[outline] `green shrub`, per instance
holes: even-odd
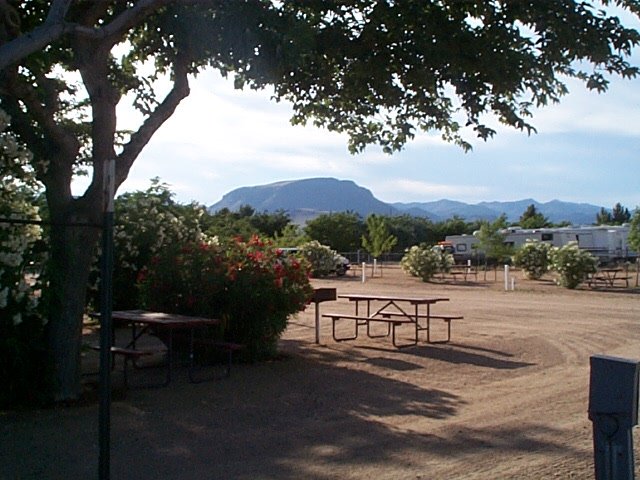
[[[522,269],[526,277],[533,280],[538,280],[550,269],[550,261],[552,246],[547,243],[540,242],[536,240],[527,240],[525,244],[517,250],[513,258],[514,265]]]
[[[436,252],[439,256],[438,263],[438,272],[449,272],[451,268],[455,262],[453,255],[440,248],[433,248],[432,246],[432,250]]]
[[[335,271],[337,266],[340,262],[341,257],[337,252],[315,240],[300,245],[300,256],[308,261],[311,267],[311,275],[316,278],[326,276]]]
[[[405,251],[405,254],[401,260],[401,267],[407,273],[413,276],[420,278],[425,282],[429,281],[436,273],[446,271],[453,265],[453,256],[449,253],[440,250],[436,250],[426,245],[413,246]]]
[[[143,308],[181,314],[218,318],[222,320],[221,328],[215,332],[219,339],[245,344],[247,348],[244,353],[249,360],[256,360],[273,356],[276,352],[277,341],[287,325],[287,318],[305,308],[313,293],[308,277],[308,265],[292,256],[284,256],[280,250],[254,236],[249,242],[233,239],[225,244],[212,243],[192,244],[166,251],[162,256],[154,257],[147,268],[141,272],[139,283]]]
[[[587,279],[589,274],[596,272],[598,260],[588,252],[579,248],[577,242],[572,242],[560,248],[553,248],[552,253],[552,262],[553,270],[557,272],[559,276],[557,283],[562,286],[572,289],[577,287],[581,283]]]

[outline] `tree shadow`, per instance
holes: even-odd
[[[329,479],[358,471],[364,465],[388,469],[415,477],[415,465],[405,459],[419,455],[437,463],[438,459],[457,457],[462,461],[471,454],[499,448],[502,454],[540,452],[561,450],[570,452],[571,448],[540,439],[554,437],[554,431],[538,425],[525,425],[516,429],[488,430],[459,425],[445,439],[428,428],[410,429],[415,422],[436,422],[434,426],[456,416],[467,403],[463,397],[441,389],[425,387],[387,376],[388,370],[403,371],[415,369],[418,365],[404,359],[418,356],[477,364],[494,368],[514,368],[527,365],[521,362],[510,362],[467,351],[459,346],[414,348],[400,351],[401,358],[373,357],[366,361],[382,368],[373,373],[359,369],[359,362],[368,358],[356,348],[311,347],[303,342],[287,341],[287,354],[271,362],[238,366],[227,380],[193,385],[178,377],[168,387],[154,390],[130,390],[125,401],[114,403],[112,410],[112,478],[125,479],[149,478],[290,479],[306,478]],[[93,478],[97,469],[97,406],[60,411],[29,412],[1,417],[0,443],[10,446],[0,458],[0,478]]]
[[[481,367],[504,370],[511,370],[532,366],[536,365],[534,363],[511,360],[504,359],[505,356],[514,356],[510,354],[489,349],[478,348],[479,353],[467,351],[473,347],[457,345],[449,343],[447,344],[420,344],[414,347],[401,350],[403,354],[432,359],[455,364],[467,364]]]
[[[415,363],[409,362],[402,360],[384,357],[373,357],[365,360],[368,364],[388,369],[399,371],[409,371],[421,369],[423,368],[423,366]]]

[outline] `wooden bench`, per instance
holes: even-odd
[[[418,319],[427,319],[427,325],[423,326],[404,314],[399,312],[380,312],[376,317],[367,317],[355,315],[332,313],[326,313],[321,316],[332,319],[332,331],[334,340],[338,342],[357,339],[359,327],[367,325],[367,335],[371,338],[377,338],[392,335],[392,343],[397,348],[402,348],[416,345],[418,341],[418,335],[419,331],[427,330],[427,343],[448,343],[451,338],[451,321],[462,319],[465,317],[458,315],[418,315]],[[447,336],[446,340],[437,342],[432,342],[430,332],[430,320],[435,319],[443,320],[447,325]],[[414,324],[414,335],[411,343],[399,344],[396,337],[396,327],[408,324]],[[355,322],[355,331],[354,335],[346,337],[336,337],[336,322],[340,320],[350,320]],[[370,329],[370,324],[373,322],[387,323],[388,327],[387,333],[383,335],[372,335]]]
[[[427,325],[425,326],[418,325],[417,328],[418,331],[427,330],[427,343],[448,343],[451,338],[451,322],[455,320],[461,320],[465,318],[460,315],[433,315],[419,314],[418,319],[427,319]],[[432,342],[430,338],[430,321],[434,319],[443,320],[447,325],[447,337],[445,341]],[[405,315],[401,313],[391,312],[384,312],[384,315],[393,316],[399,316],[403,317]]]
[[[378,338],[392,335],[392,341],[394,346],[401,348],[408,346],[414,346],[417,342],[417,333],[415,339],[412,343],[401,345],[397,343],[396,336],[396,327],[403,324],[416,324],[410,319],[405,317],[404,319],[394,319],[389,316],[374,317],[374,318],[347,314],[327,313],[321,316],[332,319],[332,332],[334,340],[338,342],[357,339],[360,326],[367,326],[367,336],[370,338]],[[353,336],[345,337],[336,337],[336,322],[343,319],[346,320],[351,320],[355,322],[355,332]],[[387,334],[375,335],[371,333],[370,326],[371,322],[382,322],[388,325]]]

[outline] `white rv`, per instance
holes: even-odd
[[[625,224],[621,226],[578,226],[554,228],[524,229],[517,227],[512,227],[502,230],[505,240],[505,244],[511,245],[517,248],[521,246],[529,239],[545,242],[557,247],[561,247],[572,241],[577,242],[579,247],[588,251],[600,259],[603,264],[618,260],[635,259],[638,254],[629,248],[627,240],[629,232],[629,225]],[[484,255],[478,248],[478,241],[476,237],[477,231],[472,235],[452,235],[446,237],[445,244],[450,244],[456,261],[465,261],[469,259],[475,259]]]

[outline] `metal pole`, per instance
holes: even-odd
[[[320,321],[319,302],[315,300],[315,343],[318,344],[320,343]]]
[[[114,159],[105,162],[103,179],[105,204],[104,209],[102,244],[101,275],[100,348],[99,417],[99,480],[109,480],[110,476],[110,418],[111,396],[111,359],[112,333],[113,329],[112,322],[112,302],[113,242],[114,206],[115,164]]]
[[[505,264],[504,267],[504,283],[505,291],[508,291],[509,279],[509,265]]]

